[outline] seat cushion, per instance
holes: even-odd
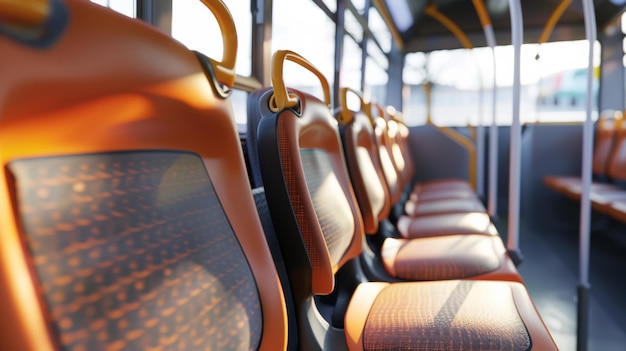
[[[430,280],[461,279],[479,278],[483,279],[516,281],[521,282],[522,280],[514,265],[508,256],[501,239],[497,236],[473,235],[451,235],[447,236],[415,239],[405,239],[387,238],[383,244],[381,255],[385,268],[390,275],[399,279],[419,281]]]
[[[610,211],[609,214],[614,218],[622,222],[626,222],[626,199],[621,199],[623,200],[617,200],[611,203],[610,207]]]
[[[477,195],[473,190],[469,189],[444,189],[440,190],[434,190],[426,191],[411,193],[408,201],[416,202],[421,201],[436,200],[452,198],[467,198],[478,199]]]
[[[626,200],[626,191],[619,189],[620,190],[605,188],[607,189],[595,190],[595,189],[590,192],[590,199],[592,207],[595,210],[607,214],[611,214],[611,206],[613,202],[618,201]]]
[[[581,178],[577,176],[568,176],[548,175],[543,178],[543,183],[548,187],[558,192],[563,192],[563,190],[569,186],[573,185],[577,185],[581,183]]]
[[[452,213],[487,212],[482,202],[474,198],[454,198],[452,199],[444,199],[413,202],[407,202],[405,205],[405,211],[407,215],[416,217],[426,215]]]
[[[416,217],[402,216],[398,219],[397,226],[398,232],[405,238],[415,238],[459,234],[470,234],[499,235],[491,221],[489,215],[483,212],[469,212],[467,213],[456,213],[427,215]]]
[[[473,190],[472,186],[465,180],[461,179],[442,179],[438,180],[433,180],[422,182],[415,184],[412,191],[413,193],[427,191],[455,190]]]
[[[590,188],[590,192],[610,192],[621,191],[622,189],[615,185],[607,183],[602,183],[592,182]],[[571,184],[567,186],[563,189],[563,193],[571,198],[578,200],[580,199],[583,190],[582,183],[576,184]]]
[[[347,344],[350,350],[475,350],[540,350],[544,351],[558,350],[523,285],[515,282],[463,281],[452,280],[435,282],[371,283],[361,284],[355,292],[348,308],[345,319]]]

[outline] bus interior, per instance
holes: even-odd
[[[0,0],[0,263],[0,350],[563,350],[624,350],[626,331],[626,127],[622,117],[626,107],[626,0]]]

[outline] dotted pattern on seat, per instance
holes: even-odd
[[[317,149],[304,149],[300,151],[306,181],[313,203],[333,264],[338,264],[351,243],[354,235],[354,228],[353,215],[342,188],[333,170],[329,156],[325,151]]]
[[[9,167],[15,177],[20,220],[25,242],[32,255],[32,261],[52,330],[58,334],[62,348],[69,350],[170,350],[174,349],[253,350],[259,345],[262,327],[262,314],[256,285],[243,252],[222,209],[201,159],[192,153],[145,151],[106,153],[18,160],[10,163]]]
[[[469,278],[497,270],[500,266],[499,255],[494,249],[492,238],[481,235],[456,235],[434,238],[423,238],[419,240],[407,240],[398,251],[395,261],[395,277],[407,280],[437,280]],[[432,246],[433,252],[427,252]]]
[[[444,281],[423,283],[398,283],[390,285],[380,292],[373,304],[364,329],[363,344],[365,350],[493,350],[523,351],[530,350],[532,346],[531,340],[527,330],[517,311],[510,286],[497,282],[473,281]]]

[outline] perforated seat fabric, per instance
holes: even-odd
[[[416,217],[402,216],[398,219],[396,227],[401,236],[405,238],[416,238],[445,235],[466,234],[499,235],[488,214],[481,212],[468,212],[466,213],[454,213],[427,215]]]
[[[420,201],[437,200],[454,198],[457,199],[473,199],[478,200],[478,197],[475,192],[471,189],[444,189],[441,190],[424,191],[410,194],[406,202],[412,202],[414,203]]]
[[[200,158],[196,155],[177,152],[125,152],[20,160],[9,163],[11,174],[18,180],[17,194],[21,223],[53,325],[59,331],[61,343],[68,349],[99,349],[106,347],[125,349],[146,349],[159,347],[253,349],[259,345],[263,325],[259,299],[251,270],[216,196]],[[249,326],[248,333],[232,333],[243,324]]]
[[[382,259],[386,270],[392,276],[400,279],[420,281],[428,280],[465,279],[480,279],[514,281],[523,282],[514,265],[507,255],[503,244],[498,236],[475,235],[451,235],[438,237],[422,238],[417,240],[389,238],[385,240],[381,252]]]
[[[196,56],[178,42],[146,24],[84,0],[51,1],[54,14],[66,14],[50,20],[59,37],[35,43],[0,34],[0,175],[0,209],[2,220],[0,247],[0,350],[126,350],[181,349],[285,350],[287,342],[287,317],[282,291],[253,201],[229,99],[222,95],[211,65],[204,67]]]
[[[347,311],[345,319],[347,344],[350,350],[398,350],[402,349],[419,350],[537,350],[546,351],[558,349],[544,325],[523,285],[515,282],[453,281],[409,283],[371,283],[361,284],[355,292]]]
[[[462,179],[439,179],[437,180],[433,180],[416,183],[413,187],[412,192],[417,193],[429,191],[456,190],[474,190],[471,186],[466,180]]]
[[[446,198],[442,199],[413,202],[407,202],[405,205],[405,211],[408,216],[417,217],[427,215],[453,213],[487,212],[482,202],[475,198],[469,198]]]

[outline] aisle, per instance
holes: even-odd
[[[576,287],[578,283],[578,233],[537,232],[521,226],[520,244],[525,260],[518,268],[535,303],[561,351],[576,351]],[[591,290],[590,350],[611,351],[625,351],[626,338],[626,247],[605,233],[592,235],[590,276]],[[506,232],[506,222],[500,219],[496,224],[500,232],[504,237]],[[621,234],[626,233],[621,227]]]

